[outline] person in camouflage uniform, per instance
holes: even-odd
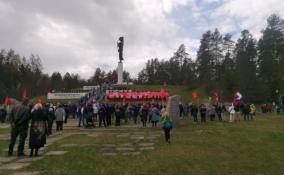
[[[18,155],[19,156],[24,156],[24,148],[25,142],[27,135],[28,125],[29,127],[30,111],[28,105],[28,100],[27,98],[23,99],[23,100],[21,105],[17,106],[16,105],[14,109],[12,109],[10,116],[11,132],[11,136],[8,154],[8,156],[12,156],[15,143],[18,136],[19,136]]]

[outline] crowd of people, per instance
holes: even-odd
[[[38,103],[31,105],[27,99],[23,99],[22,103],[14,107],[9,114],[9,119],[11,126],[11,138],[9,147],[8,156],[12,156],[17,137],[19,136],[18,156],[24,156],[24,147],[27,136],[29,135],[29,140],[30,156],[38,156],[39,149],[45,145],[47,137],[52,134],[54,121],[56,124],[56,130],[60,135],[63,131],[64,126],[69,120],[71,118],[78,120],[78,127],[105,127],[109,127],[113,125],[118,126],[131,123],[140,125],[145,128],[148,124],[155,129],[160,121],[165,134],[165,139],[167,143],[170,143],[170,132],[173,126],[171,118],[168,111],[166,111],[166,106],[157,102],[140,103],[136,102],[127,103],[115,102],[117,103],[98,102],[99,98],[96,94],[92,94],[80,99],[77,103],[59,104],[61,103],[54,104],[48,103],[44,104]],[[208,120],[212,121],[217,120],[223,122],[239,122],[242,116],[244,120],[253,120],[257,108],[252,104],[244,103],[243,102],[237,105],[221,103],[213,104],[202,104],[198,105],[194,103],[185,104],[179,103],[179,117],[182,119],[191,116],[193,121],[204,123]],[[3,106],[0,106],[0,122],[5,122],[7,117],[7,113]]]
[[[227,121],[227,117],[225,116],[229,116],[228,122],[240,121],[240,118],[242,115],[244,120],[253,120],[253,116],[255,115],[256,109],[255,105],[254,104],[242,103],[237,105],[231,104],[226,104],[222,103],[205,105],[206,104],[201,104],[198,106],[194,103],[183,105],[181,102],[179,105],[179,114],[180,118],[185,118],[191,116],[192,116],[194,122],[198,122],[198,113],[200,117],[200,121],[203,123],[207,121],[205,120],[208,118],[212,121],[213,121],[217,118],[218,120],[223,122]]]

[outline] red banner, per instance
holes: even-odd
[[[162,90],[159,92],[108,92],[110,93],[106,94],[106,98],[109,100],[115,100],[122,101],[120,100],[133,101],[138,101],[155,100],[165,100],[169,97],[169,93],[164,89],[160,89]]]

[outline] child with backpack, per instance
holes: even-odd
[[[166,140],[167,144],[170,144],[170,132],[172,128],[172,120],[169,116],[169,113],[168,112],[164,112],[162,120],[162,124],[165,135],[165,142]]]

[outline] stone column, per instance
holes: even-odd
[[[117,84],[123,84],[123,63],[122,62],[118,62],[117,73],[118,79]]]

